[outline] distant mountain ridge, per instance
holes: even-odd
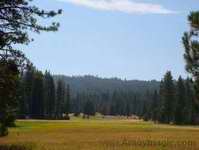
[[[80,93],[85,92],[92,92],[90,93],[99,92],[108,92],[106,91],[112,92],[116,90],[121,90],[133,92],[138,93],[143,93],[143,91],[146,92],[147,90],[150,91],[159,89],[159,86],[160,82],[155,80],[148,81],[136,80],[124,80],[117,78],[102,78],[90,75],[80,76],[74,76],[58,75],[54,75],[55,82],[56,82],[60,79],[66,83],[64,84],[69,84],[72,92],[72,94]]]

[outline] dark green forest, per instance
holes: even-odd
[[[168,71],[160,82],[153,80],[153,81],[123,80],[115,78],[109,79],[90,76],[75,77],[61,76],[58,75],[54,76],[47,72],[43,73],[33,69],[24,73],[23,78],[22,76],[20,84],[21,100],[20,98],[18,117],[21,118],[50,119],[69,119],[68,114],[72,113],[76,116],[80,115],[80,113],[84,113],[86,115],[95,115],[96,112],[100,113],[104,115],[123,116],[129,117],[135,115],[144,120],[152,120],[155,122],[182,124],[192,124],[196,123],[195,116],[196,112],[194,106],[194,98],[195,96],[193,80],[189,78],[183,80],[180,76],[177,81],[173,79],[171,72]]]

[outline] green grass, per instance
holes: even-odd
[[[17,127],[10,129],[10,133],[8,137],[0,138],[0,145],[15,144],[22,144],[20,145],[28,144],[34,145],[34,150],[186,150],[192,149],[195,150],[199,149],[199,127],[185,126],[159,125],[148,122],[120,119],[104,119],[97,117],[88,120],[84,120],[80,118],[73,118],[69,121],[42,121],[36,120],[22,121],[24,120],[17,121]]]

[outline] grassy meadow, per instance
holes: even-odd
[[[73,118],[69,121],[54,121],[30,120],[26,121],[22,120],[17,121],[17,128],[10,128],[10,134],[6,137],[0,138],[0,150],[2,149],[1,145],[25,145],[31,147],[30,149],[37,150],[186,150],[199,150],[199,127],[185,126],[161,125],[155,124],[151,122],[145,122],[137,120],[131,120],[118,118],[110,119],[96,118],[92,118],[89,120],[78,118]]]

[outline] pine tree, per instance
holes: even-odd
[[[49,92],[50,90],[49,97],[49,113],[51,118],[54,118],[55,116],[55,103],[56,99],[55,92],[55,85],[54,80],[52,76],[53,75],[50,75],[49,80]]]
[[[14,117],[16,113],[17,100],[17,96],[16,91],[17,93],[17,87],[19,79],[19,71],[17,67],[16,66],[15,62],[14,62],[10,60],[8,63],[2,63],[0,60],[0,136],[4,136],[8,134],[7,126],[8,127],[13,122],[15,118]],[[14,119],[11,119],[12,118]]]
[[[160,83],[159,94],[159,112],[158,121],[160,122],[164,122],[164,94],[163,96],[164,90],[164,83],[163,78]]]
[[[125,114],[127,117],[127,118],[131,115],[131,111],[130,108],[131,110],[130,102],[128,99],[126,102]]]
[[[186,63],[186,70],[190,73],[195,77],[198,77],[199,75],[199,58],[197,57],[199,52],[199,41],[197,41],[198,34],[199,30],[199,11],[195,12],[191,12],[191,13],[188,18],[189,23],[191,27],[190,32],[185,32],[183,38],[182,38],[185,50],[184,59],[185,57]]]
[[[13,46],[16,44],[28,44],[28,43],[33,40],[29,38],[28,33],[27,31],[31,31],[36,33],[40,33],[42,31],[57,31],[59,24],[55,22],[48,26],[42,26],[42,25],[38,23],[38,18],[50,18],[62,13],[60,9],[58,12],[52,11],[47,11],[39,9],[37,6],[32,6],[30,2],[30,0],[1,0],[0,5],[0,20],[1,24],[0,29],[0,61],[15,60],[18,65],[24,60],[25,56],[22,52],[23,51],[16,50]]]
[[[33,84],[32,95],[32,107],[31,105],[32,113],[32,118],[40,119],[44,118],[44,93],[43,88],[44,90],[43,79],[43,75],[41,71],[35,71],[34,76]]]
[[[25,100],[25,89],[24,91],[25,87],[24,77],[22,74],[19,82],[19,86],[17,90],[19,91],[17,91],[18,95],[17,93],[18,97],[18,101],[17,99],[18,103],[18,110],[17,117],[21,119],[25,119],[26,118],[27,110],[28,112],[27,107],[27,102]]]
[[[56,96],[56,118],[58,119],[62,119],[64,113],[64,109],[65,93],[65,84],[60,78],[57,83]]]
[[[186,108],[186,99],[187,101],[186,97],[187,99],[186,95],[186,91],[185,87],[184,82],[181,76],[180,76],[177,83],[177,94],[176,92],[177,96],[176,110],[175,115],[175,123],[178,124],[185,124],[185,119],[186,115],[187,115],[185,110]]]
[[[44,109],[45,117],[49,118],[53,118],[55,111],[55,87],[53,78],[50,73],[46,71],[44,77]]]
[[[143,99],[143,103],[144,103],[142,116],[145,121],[147,121],[151,119],[152,113],[152,105],[151,107],[152,101],[151,95],[148,89],[145,94],[142,96],[144,96]]]
[[[112,96],[110,110],[110,115],[118,115],[118,108],[116,107],[118,107],[116,103],[117,99],[117,93],[118,92],[114,91]]]
[[[102,93],[101,97],[100,112],[100,113],[104,115],[108,115],[110,112],[110,93],[109,92],[106,92]]]
[[[194,122],[195,111],[194,106],[194,99],[195,101],[194,90],[193,83],[191,79],[187,78],[185,82],[186,97],[185,108],[185,121],[184,119],[185,124],[193,124]]]
[[[17,98],[17,89],[12,89],[16,87],[19,81],[20,71],[25,68],[25,65],[30,63],[23,53],[23,52],[13,47],[17,44],[28,44],[31,40],[28,35],[29,31],[32,31],[38,33],[41,31],[56,31],[60,25],[57,23],[53,23],[49,26],[43,26],[38,23],[38,18],[46,18],[53,17],[61,13],[61,9],[57,12],[53,11],[48,11],[42,10],[35,6],[30,5],[31,0],[0,0],[0,23],[1,21],[0,28],[0,83],[0,125],[0,136],[7,134],[7,124],[6,126],[5,121],[8,116],[13,113],[14,105],[16,110]],[[8,111],[10,113],[4,113]]]
[[[73,107],[73,110],[75,116],[79,116],[81,112],[81,94],[77,93],[76,97],[73,102],[74,102],[73,105],[74,109]]]
[[[132,107],[133,111],[132,109],[134,115],[138,115],[138,108],[137,95],[133,93],[132,97],[133,101]]]
[[[143,103],[142,106],[142,115],[141,116],[143,120],[144,118],[144,121],[148,121],[148,107],[147,109],[148,106],[145,100],[141,102]]]
[[[152,112],[151,119],[155,122],[156,122],[160,119],[159,118],[160,113],[159,115],[160,112],[160,102],[157,90],[155,90],[153,96],[151,107],[151,114]]]
[[[194,117],[195,123],[199,123],[199,85],[199,59],[198,55],[199,51],[199,43],[198,39],[199,35],[199,11],[195,11],[197,12],[190,12],[192,13],[188,16],[188,20],[191,28],[189,32],[184,33],[184,34],[183,38],[182,38],[185,50],[184,59],[185,57],[186,63],[186,70],[193,75],[195,82],[195,88],[196,98],[194,102],[195,113]]]
[[[196,77],[194,84],[195,93],[195,97],[196,97],[193,102],[193,106],[194,105],[193,107],[194,111],[194,119],[193,117],[194,121],[193,119],[194,124],[199,124],[199,77]]]
[[[95,110],[94,105],[92,101],[89,100],[85,103],[84,108],[84,119],[85,117],[89,119],[90,116],[94,116],[95,114]]]
[[[34,67],[30,66],[26,69],[26,70],[24,74],[23,80],[24,86],[24,103],[26,104],[25,108],[26,107],[25,109],[27,110],[25,114],[21,114],[21,115],[25,115],[25,117],[30,118],[33,113],[32,107],[33,101],[32,95],[33,89],[33,84],[35,72],[36,69]]]
[[[66,119],[69,120],[70,119],[69,116],[70,111],[71,107],[70,108],[71,104],[71,100],[70,91],[70,87],[68,83],[66,90],[66,95],[65,108]]]
[[[175,97],[175,86],[173,80],[173,78],[170,71],[168,71],[165,75],[163,80],[161,92],[162,100],[161,121],[165,123],[169,123],[173,122],[175,117],[174,118],[175,114],[175,106],[176,102]]]

